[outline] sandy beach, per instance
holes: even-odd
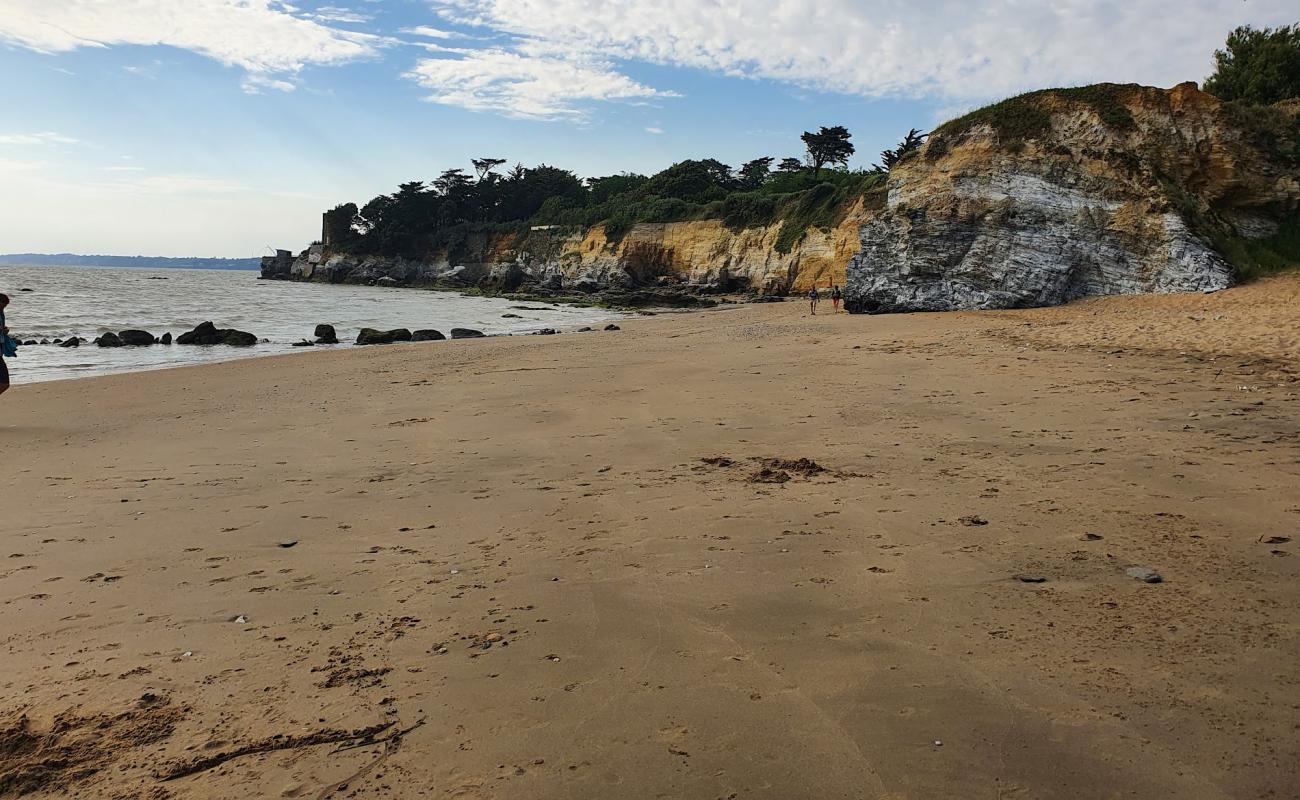
[[[1300,281],[1292,276],[1210,295],[1098,299],[1056,309],[873,317],[816,315],[799,301],[630,319],[616,331],[359,348],[28,386],[14,364],[15,388],[0,401],[3,513],[0,523],[0,794],[97,798],[973,798],[1286,798],[1300,785],[1300,381]],[[1160,584],[1131,577],[1132,567],[1158,571]]]

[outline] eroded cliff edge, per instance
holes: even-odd
[[[1169,90],[1135,86],[1106,85],[1031,93],[984,109],[940,127],[917,155],[896,166],[890,176],[885,208],[861,226],[860,251],[847,266],[846,306],[867,313],[1045,306],[1093,295],[1208,290],[1228,287],[1237,267],[1226,258],[1240,242],[1274,236],[1281,226],[1294,225],[1300,198],[1300,174],[1297,170],[1297,104],[1247,109],[1223,103],[1187,83]]]
[[[733,230],[718,219],[636,224],[616,239],[607,236],[604,225],[583,229],[540,225],[519,233],[474,235],[456,254],[440,253],[422,260],[359,256],[317,244],[296,255],[286,252],[263,259],[262,272],[264,278],[462,289],[547,296],[590,296],[620,305],[685,304],[693,298],[719,292],[754,292],[771,295],[805,291],[813,285],[843,284],[846,265],[859,248],[859,231],[872,215],[872,197],[860,197],[834,213],[835,223],[828,227],[809,226],[791,247],[780,244],[783,222]]]

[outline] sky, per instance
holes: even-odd
[[[1279,25],[1300,21],[1292,0],[437,0],[0,0],[0,251],[246,257],[302,247],[319,236],[320,212],[344,201],[363,202],[482,156],[564,167],[586,177],[630,171],[650,174],[685,158],[716,158],[734,166],[758,156],[800,156],[800,132],[824,125],[848,126],[857,148],[852,167],[867,167],[913,127],[923,130],[988,102],[1031,89],[1108,81],[1167,86],[1209,75],[1213,52],[1236,25]]]

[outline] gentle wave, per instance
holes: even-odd
[[[489,334],[528,333],[544,328],[569,329],[601,323],[624,316],[610,310],[463,296],[452,292],[264,281],[254,271],[77,267],[38,267],[0,266],[0,290],[13,300],[5,314],[13,336],[20,339],[93,338],[104,332],[136,328],[161,336],[165,331],[177,335],[208,319],[219,327],[245,330],[270,341],[251,348],[162,346],[110,349],[60,348],[52,345],[24,347],[9,364],[14,382],[31,382],[160,368],[315,349],[292,347],[293,342],[310,338],[317,323],[334,324],[341,342],[353,341],[359,328],[433,328],[448,333],[452,327],[474,328]]]

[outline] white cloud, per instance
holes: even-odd
[[[432,93],[427,97],[431,102],[528,119],[581,118],[584,112],[577,103],[595,100],[619,100],[676,96],[675,93],[653,89],[613,70],[606,62],[572,57],[565,58],[543,55],[532,55],[500,49],[471,50],[461,58],[428,58],[420,60],[408,76]]]
[[[657,135],[665,133],[663,129],[659,127],[646,127],[644,130],[648,133]]]
[[[911,0],[729,0],[725,3],[679,0],[441,0],[440,16],[460,26],[475,26],[515,38],[510,52],[534,58],[604,62],[637,61],[694,68],[725,75],[774,80],[812,89],[864,96],[896,96],[982,99],[1032,88],[1108,80],[1166,85],[1203,78],[1210,69],[1212,52],[1239,23],[1278,24],[1294,21],[1294,0],[1254,0],[1249,4],[1209,0],[1124,0],[1055,0],[1033,4],[1018,0]],[[496,61],[469,58],[459,74],[463,96],[476,97],[476,74],[492,75]],[[509,78],[497,75],[488,82],[498,97]]]
[[[246,94],[260,94],[267,90],[290,92],[297,88],[296,84],[290,81],[259,73],[247,73],[241,82],[241,87]]]
[[[165,45],[196,52],[270,82],[314,64],[333,65],[373,56],[390,41],[376,35],[339,29],[296,14],[292,6],[267,0],[35,0],[4,0],[4,10],[0,14],[0,41],[42,52],[59,53],[85,47],[104,47],[118,45]],[[320,19],[340,21],[337,15]]]
[[[318,8],[314,13],[308,14],[311,18],[327,22],[333,22],[345,24],[358,24],[367,22],[373,19],[371,15],[336,6],[325,6]]]
[[[80,140],[54,132],[47,131],[32,133],[6,134],[0,135],[0,145],[34,145],[57,144],[77,144]]]
[[[462,38],[463,34],[423,25],[400,29],[402,33],[439,39]]]
[[[436,43],[430,42],[414,42],[413,45],[421,48],[430,53],[442,53],[459,54],[463,55],[473,53],[474,49],[450,47]]]

